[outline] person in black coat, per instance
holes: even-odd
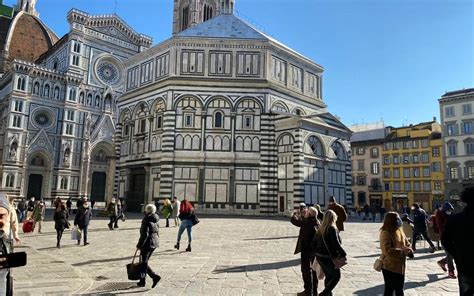
[[[60,248],[60,242],[65,228],[69,228],[69,224],[68,219],[69,215],[66,206],[63,202],[60,202],[54,213],[55,228],[57,233],[57,248]]]
[[[460,295],[474,295],[474,227],[471,225],[474,225],[474,186],[470,186],[465,188],[461,194],[461,201],[467,205],[461,213],[451,215],[448,219],[441,237],[441,242],[447,253],[449,253],[455,260],[458,271],[458,279],[460,291]]]
[[[416,249],[416,241],[420,234],[426,240],[430,246],[430,253],[434,253],[435,251],[435,247],[429,236],[427,232],[427,223],[428,217],[425,211],[420,207],[418,203],[416,203],[412,205],[412,209],[414,210],[414,228],[412,240],[413,251],[417,250]]]
[[[151,277],[153,281],[152,288],[154,288],[162,278],[153,271],[148,264],[150,258],[155,249],[159,247],[159,227],[158,223],[159,219],[158,215],[156,213],[156,207],[152,204],[148,204],[145,208],[145,215],[142,221],[140,229],[140,237],[136,247],[140,251],[141,261],[147,263],[146,273],[141,273],[141,280],[136,284],[140,287],[144,287],[146,282],[146,274],[147,274]]]
[[[79,228],[82,232],[83,236],[84,246],[88,245],[89,243],[87,239],[88,237],[88,228],[92,214],[90,209],[89,206],[89,202],[86,200],[84,200],[81,207],[79,208],[78,208],[74,221],[74,225],[79,227]],[[79,237],[78,241],[78,245],[80,244],[81,238]]]
[[[311,265],[315,257],[315,253],[312,247],[312,243],[316,230],[319,225],[319,222],[317,218],[318,210],[311,206],[305,213],[305,217],[302,217],[299,210],[294,212],[291,218],[291,223],[300,228],[298,239],[295,251],[296,254],[301,252],[301,270],[304,283],[304,290],[296,295],[306,296],[317,295],[318,281],[317,275],[315,271],[311,269]]]

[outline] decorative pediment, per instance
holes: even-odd
[[[41,129],[37,134],[32,140],[29,147],[29,152],[32,152],[36,150],[45,150],[50,152],[51,154],[54,150],[54,148],[47,134],[44,129]]]
[[[93,144],[102,141],[112,141],[115,131],[115,126],[113,122],[111,117],[107,115],[104,115],[100,120],[98,124],[94,130],[92,132],[91,141]]]

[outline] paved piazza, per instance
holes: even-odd
[[[21,235],[23,245],[17,249],[28,251],[29,266],[15,269],[15,295],[111,295],[118,294],[141,295],[292,295],[302,290],[303,284],[301,276],[298,255],[293,255],[299,229],[291,225],[288,220],[281,219],[200,217],[202,222],[194,228],[193,253],[184,252],[188,238],[185,234],[181,251],[174,250],[177,228],[160,228],[160,248],[154,253],[150,262],[153,269],[161,275],[162,279],[157,288],[150,290],[150,278],[145,288],[137,288],[134,283],[127,280],[125,265],[131,261],[138,237],[140,220],[137,216],[122,223],[120,230],[108,231],[105,218],[96,218],[92,221],[90,231],[90,246],[77,246],[70,239],[70,231],[65,232],[61,250],[55,249],[55,232],[51,221],[44,222],[44,234]],[[342,279],[333,295],[376,295],[381,293],[383,288],[382,274],[373,271],[372,264],[378,254],[378,224],[356,222],[347,223],[347,230],[342,233],[343,244],[349,256],[349,263],[342,272]],[[416,254],[416,259],[408,261],[406,295],[457,295],[457,280],[448,279],[436,264],[443,253],[428,254],[427,249]],[[424,248],[422,242],[417,247]],[[165,226],[162,219],[160,225]]]

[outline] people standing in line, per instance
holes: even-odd
[[[318,204],[314,204],[314,206],[317,210],[317,220],[318,218],[319,222],[323,222],[322,221],[324,217],[324,214],[321,209],[321,206]]]
[[[402,229],[402,221],[397,212],[390,212],[386,214],[383,225],[380,229],[380,242],[382,267],[382,271],[385,285],[384,292],[385,296],[392,296],[394,292],[396,296],[400,296],[404,295],[404,288],[406,264],[406,257],[413,257],[413,251]]]
[[[146,272],[142,273],[140,280],[137,284],[140,287],[144,287],[146,283],[146,275],[150,276],[153,280],[152,287],[153,288],[157,285],[161,278],[161,277],[152,270],[149,265],[148,262],[155,249],[159,247],[159,227],[158,223],[159,219],[158,215],[156,213],[156,207],[152,204],[148,204],[145,208],[144,214],[146,214],[142,220],[140,230],[140,237],[136,247],[140,252],[141,261],[147,264]]]
[[[315,247],[316,257],[325,275],[325,288],[318,296],[327,296],[332,295],[333,288],[335,288],[341,277],[340,269],[335,266],[334,259],[342,258],[346,257],[346,253],[341,245],[341,239],[339,235],[339,231],[337,225],[338,216],[332,209],[325,212],[323,221],[315,237]]]
[[[18,213],[19,213],[18,217],[18,221],[19,223],[23,222],[23,221],[26,217],[26,213],[27,205],[25,199],[22,198],[18,203],[17,205]]]
[[[69,215],[71,214],[72,204],[72,203],[70,196],[66,202],[66,207]]]
[[[41,228],[42,230],[42,223],[44,219],[45,213],[45,207],[46,209],[44,202],[40,201],[41,202],[38,202],[33,211],[32,216],[32,217],[34,221],[33,232],[36,227],[38,227],[38,233],[42,233]]]
[[[385,207],[381,206],[380,206],[379,210],[380,218],[380,222],[383,222],[385,215],[386,211]]]
[[[180,211],[179,218],[181,221],[178,232],[176,245],[174,246],[178,251],[180,247],[180,242],[182,234],[185,230],[187,231],[188,239],[188,246],[186,249],[187,252],[191,252],[192,234],[192,230],[193,224],[192,220],[194,219],[194,209],[191,203],[185,198],[181,203],[180,206]]]
[[[311,264],[313,263],[315,256],[315,252],[312,246],[312,242],[317,228],[320,224],[317,218],[318,212],[315,207],[310,207],[306,213],[306,216],[301,216],[299,211],[294,212],[291,218],[291,223],[300,228],[296,248],[294,254],[301,253],[301,271],[304,283],[304,290],[296,295],[302,296],[308,296],[317,295],[318,281],[317,275],[315,271],[311,269]]]
[[[329,200],[328,210],[330,210],[334,211],[337,216],[337,219],[336,224],[339,231],[344,231],[344,223],[347,219],[347,214],[343,207],[335,201],[335,197],[330,195]]]
[[[114,198],[112,198],[107,207],[107,211],[109,218],[109,225],[108,223],[109,230],[114,230],[114,225],[117,218],[117,208],[116,199]]]
[[[171,201],[169,199],[165,199],[163,205],[161,212],[161,213],[166,220],[166,227],[169,227],[169,219],[173,212]]]
[[[180,225],[179,214],[180,205],[181,203],[177,197],[175,196],[173,199],[172,207],[173,211],[173,216],[175,227]]]
[[[474,186],[465,187],[461,194],[461,202],[466,205],[461,213],[451,215],[446,223],[441,239],[442,244],[448,254],[449,253],[454,259],[458,272],[458,278],[460,293],[461,296],[474,295],[474,226]]]
[[[414,229],[413,233],[412,242],[413,249],[415,252],[416,248],[416,240],[420,234],[422,235],[425,240],[429,243],[430,247],[430,253],[434,253],[435,251],[435,247],[433,243],[427,233],[427,222],[428,218],[426,212],[421,208],[420,208],[419,204],[415,203],[414,205],[413,203],[412,209],[414,212]]]
[[[78,227],[81,231],[81,236],[83,236],[83,240],[84,246],[88,245],[89,244],[88,239],[88,228],[92,214],[90,208],[89,203],[86,199],[82,204],[82,205],[77,211],[74,221],[74,225]],[[78,238],[78,245],[80,245],[81,239],[80,235]]]
[[[443,235],[448,218],[452,215],[454,208],[450,202],[446,202],[443,206],[435,211],[435,217],[434,222],[437,230],[440,237]],[[448,271],[448,278],[456,279],[453,257],[445,250],[446,254],[446,257],[438,261],[437,263],[441,268],[444,272]]]
[[[55,224],[55,228],[57,235],[57,242],[56,246],[59,250],[60,244],[63,233],[66,228],[69,228],[69,224],[68,220],[69,214],[65,204],[61,202],[56,209],[53,217]]]

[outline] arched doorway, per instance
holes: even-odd
[[[93,147],[90,159],[90,167],[88,179],[89,180],[88,191],[88,195],[91,200],[102,202],[107,201],[113,196],[113,182],[115,166],[115,158],[113,152],[113,145],[103,142]]]
[[[50,196],[50,187],[49,185],[51,177],[50,161],[48,157],[42,153],[33,153],[32,157],[29,159],[26,173],[27,181],[26,192],[24,192],[27,198],[36,197],[34,198],[39,199]]]

